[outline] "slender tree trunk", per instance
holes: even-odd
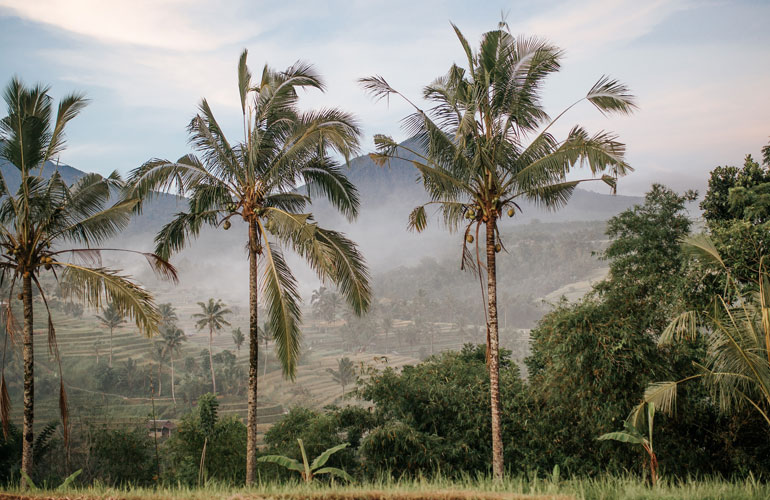
[[[267,359],[268,361],[267,355],[268,357],[267,349],[268,345],[266,341],[265,345],[264,352],[265,359],[263,365],[263,379],[266,375],[267,365]]]
[[[175,392],[174,367],[173,355],[171,352],[170,356],[171,368],[171,390],[172,398],[174,405],[176,405]]]
[[[250,311],[249,334],[249,376],[247,430],[247,454],[246,485],[251,485],[255,479],[256,463],[257,441],[258,362],[259,348],[258,323],[258,291],[257,284],[258,278],[257,255],[258,237],[256,221],[249,221],[249,303]]]
[[[162,360],[159,360],[158,367],[158,384],[159,386],[158,397],[161,397],[162,395]]]
[[[22,286],[24,322],[23,339],[23,363],[24,379],[23,386],[24,407],[23,412],[22,463],[21,468],[28,476],[32,474],[33,462],[33,451],[34,433],[33,429],[34,417],[34,361],[33,338],[32,280],[30,275],[25,275],[23,279]],[[26,481],[22,476],[21,483],[22,489],[26,488]]]
[[[110,344],[109,363],[109,368],[112,368],[112,363],[113,343],[113,329],[114,328],[110,327]]]
[[[492,468],[494,477],[497,481],[502,479],[504,470],[503,455],[503,445],[501,431],[501,418],[499,376],[499,344],[496,287],[496,263],[495,240],[495,220],[491,217],[486,224],[486,243],[488,283],[487,291],[488,297],[488,341],[489,357],[488,362],[490,381],[491,419],[492,435]]]
[[[213,334],[213,329],[210,325],[209,351],[210,367],[212,381],[213,392],[216,396],[216,389],[215,374],[214,370],[212,350]]]

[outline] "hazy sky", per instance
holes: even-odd
[[[628,159],[637,171],[620,182],[620,193],[642,194],[652,182],[662,182],[678,189],[705,187],[707,172],[719,164],[740,164],[745,153],[757,154],[770,137],[770,1],[483,1],[320,1],[294,2],[155,0],[110,1],[88,0],[0,0],[0,84],[4,85],[14,73],[29,83],[40,81],[51,84],[55,97],[74,90],[84,90],[93,101],[69,129],[69,147],[60,160],[83,170],[105,173],[115,169],[124,173],[152,157],[177,158],[188,151],[185,129],[201,97],[208,98],[219,120],[235,140],[239,135],[236,63],[242,48],[248,48],[251,70],[257,74],[265,62],[281,70],[300,58],[313,63],[325,78],[329,91],[303,95],[303,107],[339,106],[357,114],[365,132],[364,151],[371,150],[371,134],[383,132],[405,139],[398,122],[409,110],[398,101],[374,103],[358,88],[355,79],[377,73],[408,95],[418,99],[421,87],[446,71],[452,62],[463,63],[463,55],[449,22],[455,22],[475,46],[481,33],[494,28],[504,12],[513,33],[546,37],[566,50],[562,71],[550,79],[544,95],[548,111],[553,115],[583,95],[605,72],[628,84],[638,97],[640,111],[631,117],[603,117],[588,104],[578,107],[564,119],[562,131],[575,123],[617,132],[628,145]]]

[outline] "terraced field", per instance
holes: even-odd
[[[407,342],[406,331],[413,328],[413,322],[395,320],[389,333],[378,331],[366,345],[353,352],[345,352],[339,324],[327,324],[308,319],[303,330],[303,352],[294,383],[284,379],[270,347],[267,351],[267,372],[263,374],[264,364],[260,368],[259,406],[260,433],[264,432],[290,408],[298,405],[320,409],[327,405],[355,403],[350,394],[353,385],[346,387],[347,394],[343,397],[341,386],[333,380],[327,369],[336,367],[339,359],[346,356],[353,360],[360,374],[369,368],[400,367],[418,362],[422,357],[450,349],[458,350],[467,342],[481,343],[485,341],[483,329],[466,327],[463,331],[449,323],[429,324],[433,339],[427,334]],[[160,419],[177,419],[192,409],[192,401],[183,401],[178,393],[176,403],[171,399],[168,377],[168,362],[164,369],[165,377],[162,396],[151,399],[149,393],[143,397],[128,397],[122,394],[93,390],[94,384],[84,383],[95,374],[97,351],[100,365],[107,363],[109,352],[109,333],[88,310],[81,318],[74,318],[54,309],[54,320],[62,359],[72,421],[75,425],[84,424],[124,425],[128,422],[142,423],[151,415],[154,401],[156,417]],[[35,340],[37,356],[36,416],[39,423],[58,419],[58,376],[55,363],[47,356],[45,312],[36,304]],[[153,341],[142,336],[133,324],[128,323],[113,331],[113,366],[122,367],[130,357],[144,370],[156,366],[150,355]],[[158,302],[174,300],[180,326],[186,333],[188,338],[176,360],[178,384],[183,359],[188,356],[196,358],[208,347],[208,332],[196,330],[191,315],[200,310],[192,297],[173,296],[161,294]],[[213,338],[214,353],[227,349],[236,354],[236,363],[245,368],[248,361],[246,350],[236,351],[229,328]],[[233,415],[246,419],[246,397],[219,396],[221,415]],[[503,347],[517,348],[525,345],[528,332],[524,330],[501,331]],[[240,308],[234,307],[233,326],[246,327],[246,317]],[[21,401],[13,401],[12,416],[18,422],[21,417]],[[527,352],[514,352],[514,358],[521,359]]]

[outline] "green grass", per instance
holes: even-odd
[[[617,477],[607,476],[596,479],[576,479],[554,480],[550,477],[527,479],[519,475],[497,483],[489,479],[448,480],[444,479],[392,481],[387,480],[348,485],[335,484],[288,482],[279,483],[263,482],[251,489],[237,488],[222,484],[210,484],[203,488],[174,487],[144,488],[110,488],[98,485],[59,492],[47,490],[26,493],[29,498],[61,498],[102,499],[110,498],[153,499],[251,499],[281,498],[289,500],[311,499],[326,500],[447,500],[490,499],[498,500],[521,498],[607,500],[621,499],[626,500],[658,499],[687,500],[721,499],[756,500],[770,498],[770,486],[751,477],[742,480],[706,479],[671,480],[663,479],[654,489],[634,477]],[[19,498],[21,492],[15,487],[6,492],[7,496],[0,494],[0,500],[7,498]]]

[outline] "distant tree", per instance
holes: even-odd
[[[384,344],[385,344],[384,349],[386,354],[388,353],[390,348],[388,340],[388,335],[393,329],[393,317],[389,315],[389,312],[386,312],[384,316],[382,317],[381,322],[383,330],[385,335]]]
[[[192,317],[197,320],[196,327],[200,330],[208,327],[209,333],[209,361],[211,372],[213,392],[216,395],[216,384],[212,356],[212,351],[213,333],[221,330],[223,326],[230,326],[230,323],[225,319],[231,312],[220,299],[215,302],[213,298],[210,298],[207,303],[201,302],[197,302],[202,312],[193,314]]]
[[[110,302],[106,308],[102,308],[102,316],[95,316],[105,327],[109,329],[110,336],[109,349],[109,361],[108,366],[112,368],[113,340],[113,332],[115,328],[117,328],[126,323],[125,319],[112,302]]]
[[[167,353],[165,346],[165,342],[162,340],[154,340],[150,342],[150,358],[155,362],[157,369],[157,397],[162,397],[162,369]]]
[[[136,391],[136,385],[140,376],[138,363],[135,359],[128,357],[125,362],[120,375],[120,382],[129,394]]]
[[[170,358],[171,372],[171,392],[174,403],[176,405],[175,390],[175,380],[174,359],[174,355],[179,354],[181,346],[187,339],[184,331],[172,324],[167,324],[161,329],[161,333],[164,343],[164,348],[165,354]]]
[[[345,389],[347,385],[354,383],[357,377],[354,362],[347,357],[343,357],[338,360],[338,365],[337,369],[327,368],[327,372],[331,375],[334,381],[342,386],[342,396],[345,396]]]
[[[240,352],[240,349],[243,344],[245,340],[245,337],[242,332],[240,327],[232,330],[232,338],[238,352]]]
[[[754,160],[751,155],[746,155],[742,169],[733,166],[717,167],[711,172],[707,192],[700,206],[703,211],[703,216],[709,224],[739,219],[747,220],[756,224],[770,221],[770,163],[767,158],[763,159],[763,166]]]
[[[752,287],[756,282],[761,260],[770,253],[770,158],[763,158],[763,164],[754,161],[751,155],[747,155],[743,167],[739,169],[735,167],[717,167],[711,173],[708,190],[701,205],[711,238],[717,250],[725,262],[729,262],[732,277],[745,286]],[[722,274],[722,290],[726,283]]]
[[[101,341],[97,339],[94,343],[92,347],[93,347],[96,357],[96,361],[97,365],[99,364],[100,360],[100,352],[103,345]]]
[[[561,50],[540,39],[514,38],[502,22],[500,28],[483,34],[479,51],[474,53],[464,36],[454,27],[469,65],[466,69],[453,64],[447,74],[425,87],[423,94],[434,106],[424,111],[378,76],[362,79],[362,84],[377,99],[400,96],[416,111],[403,121],[416,146],[400,145],[390,137],[375,135],[376,154],[372,157],[381,164],[395,158],[410,161],[418,170],[431,201],[414,209],[409,218],[409,227],[420,232],[427,226],[427,207],[437,205],[449,230],[463,229],[463,263],[486,271],[486,307],[491,406],[492,472],[499,480],[504,472],[500,406],[496,252],[503,250],[498,224],[506,211],[510,217],[520,210],[519,200],[526,199],[553,210],[564,206],[579,183],[590,180],[607,182],[614,191],[616,179],[630,170],[624,159],[625,147],[614,134],[603,132],[591,135],[581,126],[572,127],[565,140],[559,141],[550,132],[552,125],[572,107],[585,99],[603,113],[631,113],[636,106],[627,86],[603,76],[584,96],[552,120],[544,111],[540,93],[546,77],[560,69]],[[573,168],[585,165],[590,168],[591,179],[577,180],[568,175]],[[478,241],[481,228],[485,230],[485,242]],[[466,246],[475,241],[475,252]]]
[[[274,332],[271,327],[269,323],[265,322],[262,327],[258,331],[258,340],[264,344],[264,350],[263,377],[266,376],[267,368],[268,355],[267,350],[269,346],[270,342],[274,340]]]
[[[328,323],[335,320],[337,310],[342,304],[342,298],[336,293],[323,286],[318,289],[313,291],[311,298],[311,304],[314,314]]]
[[[137,200],[120,198],[109,206],[109,201],[124,184],[116,171],[105,178],[95,173],[85,174],[70,187],[57,170],[47,177],[42,176],[46,165],[58,158],[65,147],[65,130],[68,123],[77,116],[87,103],[83,95],[76,93],[64,96],[60,101],[55,116],[49,87],[41,85],[28,87],[14,76],[2,93],[7,107],[7,115],[0,120],[0,157],[10,163],[19,177],[19,188],[13,192],[4,176],[0,178],[0,281],[10,283],[5,319],[6,327],[21,339],[23,365],[22,470],[28,477],[33,473],[34,397],[33,289],[39,292],[47,315],[47,334],[50,352],[58,359],[54,322],[47,304],[47,295],[41,284],[44,274],[65,285],[68,295],[95,308],[101,307],[106,301],[114,303],[120,314],[134,319],[141,332],[149,336],[157,332],[158,312],[151,294],[117,271],[104,267],[94,259],[100,252],[98,245],[117,234],[128,225]],[[4,375],[0,376],[0,412],[5,436],[8,431],[9,401]],[[60,406],[65,442],[69,436],[67,401],[64,381],[59,376]],[[174,268],[154,254],[145,253],[153,268],[167,278],[175,278]],[[21,329],[9,304],[18,291],[21,297],[23,320]],[[67,258],[80,255],[83,259]]]
[[[178,317],[175,310],[170,303],[163,303],[158,306],[159,311],[160,315],[160,324],[172,324],[178,322]]]

